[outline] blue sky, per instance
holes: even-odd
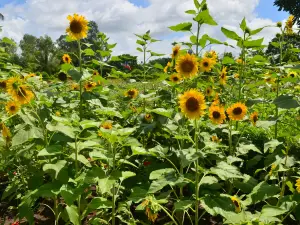
[[[288,17],[288,13],[284,12],[279,12],[277,9],[277,7],[273,6],[273,0],[260,0],[258,7],[256,8],[256,12],[259,17],[264,18],[268,18],[274,21],[274,22],[282,20]],[[25,3],[26,0],[0,0],[0,8],[7,4],[11,3],[15,3],[20,4]],[[149,6],[149,1],[147,0],[130,0],[128,1],[138,6],[145,7]]]

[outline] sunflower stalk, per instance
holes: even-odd
[[[199,178],[198,167],[199,161],[197,157],[195,168],[196,175],[195,178],[195,193],[196,197],[195,206],[195,225],[198,225],[199,209],[199,199],[198,201],[199,196],[199,192],[198,188]],[[196,118],[194,124],[195,128],[194,141],[195,142],[196,156],[198,153],[198,143],[197,136],[198,130],[197,121]]]
[[[79,39],[77,43],[78,43],[79,59],[80,74],[80,78],[81,77],[79,82],[80,88],[80,101],[79,105],[80,117],[80,122],[82,119],[82,112],[83,114],[82,107],[82,103],[83,105],[82,99],[83,101],[82,96],[82,88],[83,90],[82,83],[82,79],[81,79],[83,74],[82,71],[82,57],[81,44]]]

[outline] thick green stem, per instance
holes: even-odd
[[[183,188],[181,185],[180,190],[180,199],[182,199],[184,197],[183,192]],[[180,165],[180,175],[183,176],[184,176],[183,171],[183,167],[181,162]]]
[[[197,157],[195,168],[196,172],[195,181],[195,193],[196,197],[195,206],[195,225],[198,225],[199,209],[199,192],[198,187],[199,179],[198,166],[199,162]],[[197,125],[197,121],[196,119],[194,123],[195,127],[195,131],[194,138],[196,154],[197,156],[198,150],[198,145],[197,132],[198,130]]]
[[[114,183],[113,187],[112,191],[113,189],[112,204],[112,225],[115,225],[115,183]],[[114,146],[111,146],[113,151],[113,170],[114,172],[115,168],[116,154]]]
[[[231,123],[229,122],[228,130],[229,130],[228,136],[229,140],[229,155],[233,154],[232,153],[232,136]]]
[[[79,105],[80,119],[81,122],[82,118],[83,112],[82,107],[83,102],[82,95],[82,89],[83,89],[82,85],[82,81],[81,78],[79,82],[80,90],[80,101]],[[78,56],[79,60],[80,73],[80,77],[82,77],[82,56],[81,47],[80,40],[78,40],[78,44],[79,58]]]
[[[198,42],[200,31],[201,24],[198,22],[197,31],[197,37],[196,41],[197,39],[196,50],[196,55],[198,58],[199,50],[199,42]]]
[[[55,225],[59,224],[58,223],[58,218],[59,220],[58,215],[58,211],[57,200],[57,196],[55,196],[53,200],[54,200],[54,209],[55,221]]]

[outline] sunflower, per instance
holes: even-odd
[[[93,76],[95,76],[99,75],[99,72],[96,70],[93,71]]]
[[[207,96],[211,96],[213,92],[213,89],[211,87],[207,87],[205,91],[205,95]]]
[[[243,63],[243,60],[241,58],[237,58],[239,59],[236,59],[236,63],[241,64]]]
[[[176,67],[175,68],[177,72],[181,75],[186,78],[189,78],[194,76],[197,75],[198,69],[198,64],[197,59],[195,56],[195,55],[186,54],[186,55],[181,56],[176,63]]]
[[[177,45],[176,46],[172,48],[172,52],[171,57],[174,59],[178,56],[180,48],[180,47],[181,46]]]
[[[212,141],[216,143],[220,143],[222,140],[223,139],[219,139],[216,135],[213,135],[211,138]]]
[[[300,193],[300,178],[296,180],[296,184],[295,184],[297,192]]]
[[[195,89],[191,89],[191,90],[185,92],[183,95],[179,96],[179,100],[180,108],[183,114],[190,119],[199,119],[204,113],[204,111],[206,108],[204,96],[203,94],[199,92]]]
[[[85,83],[87,84],[84,85],[85,90],[88,92],[93,90],[93,89],[96,85],[96,83],[94,82],[89,81]]]
[[[58,111],[56,111],[55,114],[56,116],[60,117],[61,115],[62,114]]]
[[[234,76],[235,79],[239,79],[239,74],[237,73],[235,73]]]
[[[233,203],[235,207],[235,211],[238,213],[242,210],[241,209],[240,201],[237,197],[233,196],[231,197],[232,203]]]
[[[210,51],[205,53],[204,57],[210,58],[214,61],[216,62],[218,58],[218,56],[216,52],[217,51],[212,50]]]
[[[12,115],[16,114],[19,110],[20,109],[20,105],[14,101],[10,101],[9,103],[8,101],[5,107],[6,110],[8,114]]]
[[[297,77],[298,74],[296,73],[298,72],[292,71],[290,73],[289,71],[288,77],[293,78]]]
[[[169,61],[164,69],[164,72],[167,73],[168,72],[168,68],[172,65],[171,64]]]
[[[70,56],[68,54],[64,54],[62,57],[63,62],[67,64],[70,64],[72,60]]]
[[[221,72],[220,75],[220,83],[221,85],[225,85],[226,83],[227,75],[226,77],[227,71],[227,67],[223,67]]]
[[[258,112],[254,112],[250,115],[250,119],[253,125],[256,126],[256,122],[258,121]]]
[[[219,95],[220,94],[216,93],[213,101],[211,105],[212,106],[219,106],[220,104]]]
[[[209,117],[213,123],[218,124],[222,124],[225,119],[226,118],[224,109],[223,107],[215,106],[211,106],[209,109]]]
[[[265,82],[271,84],[275,82],[275,80],[276,79],[272,78],[270,74],[266,74],[264,78]]]
[[[9,128],[7,127],[6,126],[4,123],[0,123],[0,128],[2,131],[2,136],[7,140],[11,137],[11,133]]]
[[[247,108],[243,103],[237,102],[239,103],[236,103],[229,107],[226,112],[227,112],[228,116],[231,120],[237,120],[235,121],[241,120],[243,119],[247,112]]]
[[[76,14],[75,14],[72,16],[70,15],[66,18],[70,21],[69,26],[66,30],[66,31],[71,38],[77,40],[83,39],[83,38],[87,37],[88,25],[88,21],[84,18],[86,17]]]
[[[73,90],[79,90],[80,88],[79,84],[75,83],[72,83],[71,88]]]
[[[178,74],[173,74],[170,76],[170,80],[174,83],[179,83],[181,80],[181,76]]]
[[[112,123],[110,121],[106,121],[100,126],[103,128],[107,130],[113,129],[112,128]]]
[[[144,117],[147,122],[150,122],[152,119],[152,115],[150,114],[146,114],[145,117]]]
[[[214,64],[214,62],[211,58],[206,57],[202,58],[202,59],[200,63],[200,67],[201,71],[208,72],[210,72]]]
[[[31,73],[24,77],[25,80],[32,77],[35,77],[37,75],[35,73]]]
[[[132,99],[136,98],[138,94],[138,90],[136,89],[132,89],[128,90],[125,94],[125,96],[131,98]]]
[[[67,74],[61,71],[60,73],[59,71],[58,78],[58,79],[62,81],[66,81],[67,79]]]
[[[7,91],[10,95],[12,95],[17,92],[18,92],[19,87],[22,85],[23,85],[24,82],[25,81],[18,77],[12,77],[8,79],[6,83],[6,87]]]
[[[293,30],[292,27],[293,29],[294,20],[294,16],[292,15],[291,14],[286,22],[286,26],[285,27],[287,34],[293,34]]]

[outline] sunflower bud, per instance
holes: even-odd
[[[280,28],[282,27],[282,22],[277,22],[277,27]]]
[[[202,7],[202,9],[203,11],[208,9],[207,4],[204,4]]]
[[[276,36],[276,38],[280,38],[281,36],[281,34],[277,33]]]

